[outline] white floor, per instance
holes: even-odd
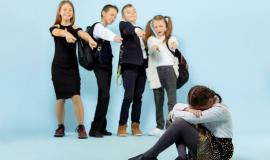
[[[130,136],[125,138],[115,136],[107,137],[101,139],[93,138],[89,138],[85,140],[78,140],[75,133],[68,133],[66,137],[62,138],[54,138],[50,135],[46,135],[31,137],[20,137],[5,139],[1,139],[0,144],[0,159],[3,160],[126,160],[129,158],[145,151],[157,141],[157,137],[151,137],[147,136],[137,137]],[[267,160],[270,149],[270,139],[266,139],[263,137],[259,137],[255,139],[251,137],[237,137],[234,139],[235,149],[233,160]],[[173,160],[177,155],[177,153],[174,145],[160,154],[158,158],[160,160]]]

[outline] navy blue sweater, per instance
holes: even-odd
[[[123,39],[122,44],[123,47],[122,48],[123,53],[121,61],[122,64],[129,64],[133,65],[142,66],[144,65],[144,61],[143,54],[139,38],[135,32],[135,28],[138,28],[134,26],[129,22],[122,21],[119,23],[119,27],[121,35]]]

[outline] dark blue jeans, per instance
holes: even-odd
[[[140,119],[142,100],[142,95],[144,91],[146,80],[146,76],[145,69],[143,68],[139,68],[137,69],[125,69],[122,74],[123,82],[123,86],[125,91],[124,94],[124,98],[122,104],[120,116],[119,124],[122,125],[126,124],[128,119],[129,113],[129,109],[132,102],[132,104],[131,118],[132,122],[140,123]]]

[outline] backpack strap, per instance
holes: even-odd
[[[175,52],[171,50],[168,44],[168,42],[166,42],[166,45],[168,49],[174,56],[182,59],[181,56],[182,58],[182,53],[177,49],[175,49],[179,51],[175,51]]]

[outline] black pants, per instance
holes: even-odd
[[[146,80],[146,76],[145,69],[143,68],[138,68],[136,69],[125,69],[122,74],[123,82],[123,86],[125,90],[124,94],[124,98],[122,104],[120,116],[119,124],[122,125],[126,124],[128,119],[129,113],[129,109],[132,102],[132,104],[131,118],[132,122],[140,123],[140,118],[142,101],[141,101],[145,86]]]
[[[107,123],[106,116],[108,109],[109,102],[110,96],[110,89],[112,73],[112,68],[111,66],[101,67],[98,66],[94,68],[94,72],[96,77],[98,88],[98,96],[96,109],[94,119],[91,125],[91,131],[95,131],[104,132],[106,128]]]

